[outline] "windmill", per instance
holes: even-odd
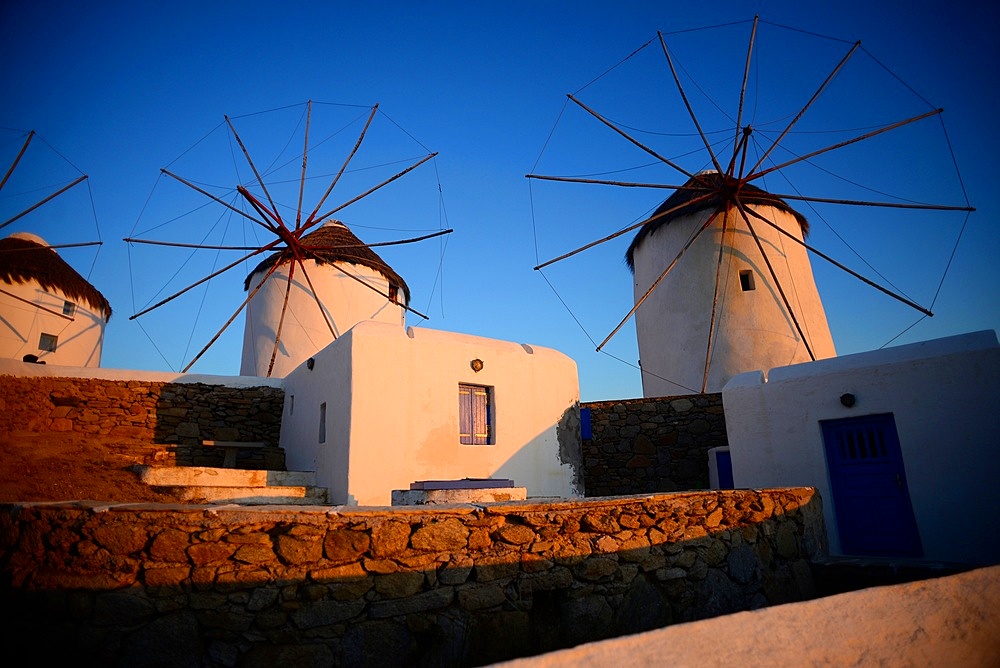
[[[405,160],[357,165],[370,128],[380,112],[378,104],[357,113],[357,107],[350,107],[351,121],[317,140],[310,137],[313,121],[313,101],[308,101],[302,108],[297,130],[301,132],[301,153],[289,152],[292,137],[260,151],[274,158],[264,170],[251,155],[251,144],[235,126],[251,117],[226,118],[220,126],[246,172],[237,185],[212,185],[218,174],[200,178],[183,176],[165,167],[160,175],[198,195],[201,201],[180,218],[194,217],[196,228],[207,220],[205,203],[221,206],[222,216],[215,218],[198,242],[147,238],[149,232],[167,229],[161,224],[124,240],[131,245],[183,248],[191,255],[214,251],[215,263],[208,272],[188,281],[187,286],[136,311],[131,320],[151,314],[238,268],[245,299],[181,370],[187,372],[220,338],[245,309],[246,313],[241,370],[243,375],[283,376],[362,319],[381,319],[403,324],[406,311],[427,319],[409,305],[409,290],[402,278],[372,248],[407,244],[446,235],[452,230],[439,228],[416,237],[368,244],[362,242],[341,218],[346,208],[361,212],[371,196],[430,161],[438,154],[427,151]],[[309,168],[320,149],[331,155],[347,129],[360,123],[361,128],[332,171],[310,177]],[[272,127],[258,136],[260,147],[276,137]],[[225,251],[239,253],[234,261],[218,260]],[[343,191],[350,194],[334,202],[331,195]],[[378,220],[379,216],[368,209],[368,218]],[[381,168],[384,177],[373,175]]]
[[[972,212],[972,206],[936,204],[879,193],[882,197],[834,196],[797,190],[790,180],[781,190],[762,184],[801,174],[806,167],[833,173],[821,161],[846,149],[875,141],[939,117],[943,110],[931,107],[913,115],[883,120],[888,108],[859,100],[853,106],[880,116],[877,123],[869,117],[833,143],[815,145],[814,127],[800,133],[813,108],[826,96],[845,95],[843,88],[831,93],[838,76],[860,48],[860,42],[847,45],[826,73],[812,83],[811,94],[797,100],[785,90],[770,97],[760,97],[753,72],[775,70],[760,65],[755,50],[759,21],[756,17],[749,29],[737,95],[718,101],[695,82],[697,92],[713,106],[711,126],[696,108],[684,79],[695,79],[676,56],[662,31],[625,60],[654,45],[683,109],[683,119],[698,144],[671,147],[672,153],[653,145],[667,132],[649,132],[650,140],[637,140],[638,125],[619,108],[614,117],[583,102],[577,94],[569,94],[567,104],[606,128],[622,144],[652,160],[641,168],[669,172],[648,181],[611,180],[602,174],[577,176],[527,175],[530,180],[674,191],[634,223],[535,266],[537,271],[635,231],[625,259],[634,274],[634,303],[618,324],[596,347],[600,352],[634,315],[645,397],[717,391],[735,374],[819,359],[836,354],[809,260],[809,253],[928,318],[931,309],[857,272],[808,241],[809,219],[796,207],[808,207],[820,220],[819,205],[856,210],[855,218],[872,217],[871,211],[916,212]],[[694,64],[718,79],[721,64],[709,56],[723,48],[702,49]],[[804,63],[807,59],[793,53],[786,39],[778,56]],[[750,107],[747,84],[753,81],[756,94]],[[628,100],[633,89],[620,91],[618,97]],[[772,111],[792,100],[791,110]],[[726,111],[726,101],[734,108],[735,116]],[[780,122],[773,133],[768,125]],[[673,143],[683,143],[675,132]]]
[[[0,283],[0,357],[64,365],[96,367],[100,365],[105,327],[111,315],[111,307],[107,299],[59,254],[57,250],[101,246],[95,217],[96,241],[70,240],[85,227],[79,204],[70,205],[68,192],[88,179],[54,150],[40,154],[30,148],[34,139],[50,147],[32,132],[16,132],[17,139],[6,147],[16,147],[16,153],[0,182]],[[51,244],[46,238],[59,240]]]

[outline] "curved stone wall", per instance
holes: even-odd
[[[93,503],[0,505],[0,603],[13,649],[26,648],[41,662],[83,655],[107,665],[271,666],[276,665],[478,665],[691,620],[808,598],[813,594],[809,558],[823,551],[822,511],[813,489],[704,492],[552,502],[541,500],[490,505],[413,508],[350,508],[100,505]]]

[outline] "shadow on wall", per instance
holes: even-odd
[[[729,445],[721,393],[674,396],[583,403],[580,408],[588,414],[590,429],[583,437],[583,452],[587,496],[598,496],[670,492],[684,490],[706,489],[710,488],[709,449]]]
[[[155,408],[156,416],[154,438],[157,443],[174,443],[186,445],[200,445],[202,440],[237,441],[259,441],[277,447],[284,396],[283,391],[277,388],[265,387],[238,388],[200,383],[164,383],[160,389]]]
[[[2,604],[12,648],[21,647],[46,660],[88,656],[101,663],[183,665],[481,665],[677,623],[809,598],[814,592],[809,560],[824,550],[820,502],[811,489],[711,492],[542,504],[518,503],[426,509],[288,509],[204,508],[158,510],[76,505],[7,507],[2,515]]]
[[[490,477],[512,479],[517,486],[525,486],[521,477],[526,470],[531,472],[550,471],[544,480],[553,487],[563,487],[561,492],[540,492],[527,486],[528,496],[539,496],[572,498],[584,496],[584,472],[580,433],[580,416],[579,407],[575,405],[565,410],[557,424],[539,434],[520,448],[493,472]],[[557,448],[554,453],[551,439],[551,429],[555,432]]]

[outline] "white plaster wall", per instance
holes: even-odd
[[[309,281],[303,276],[302,267],[296,267],[280,337],[278,352],[270,376],[283,377],[315,353],[362,320],[375,320],[392,323],[401,329],[405,322],[404,309],[381,295],[388,294],[388,281],[384,275],[365,266],[339,263],[321,264],[307,259],[304,263]],[[241,375],[267,376],[288,282],[290,265],[284,264],[275,271],[247,306],[241,367]],[[250,292],[263,280],[266,270],[254,274],[250,284]],[[333,325],[333,334],[322,315],[317,297]],[[358,278],[374,288],[366,287],[350,276]],[[315,298],[308,282],[315,288]]]
[[[21,284],[0,283],[3,290],[25,300],[61,314],[66,300],[76,303],[76,310],[71,319],[43,311],[6,294],[0,293],[0,357],[20,361],[26,354],[32,354],[48,364],[55,364],[86,367],[99,367],[106,321],[102,316],[92,311],[87,303],[68,298],[59,290],[46,291],[35,281]],[[45,352],[38,349],[40,336],[43,332],[58,336],[56,352]]]
[[[736,488],[759,488],[785,486],[815,486],[822,497],[831,554],[842,556],[819,421],[823,420],[893,412],[899,436],[908,487],[924,551],[924,560],[976,564],[1000,563],[1000,537],[993,526],[993,511],[1000,504],[1000,354],[995,331],[987,331],[771,370],[766,381],[762,372],[745,373],[732,379],[722,391]],[[846,392],[856,395],[856,405],[847,409],[838,398]]]
[[[577,482],[580,449],[578,433],[568,435],[573,442],[560,453],[559,425],[569,411],[578,410],[579,391],[575,361],[551,349],[421,328],[402,329],[385,323],[363,321],[317,355],[311,371],[301,366],[286,377],[286,406],[281,439],[289,468],[318,470],[318,484],[330,488],[333,504],[390,505],[392,489],[406,489],[417,480],[476,478],[511,478],[531,496],[579,497],[584,492]],[[495,445],[460,445],[459,441],[458,387],[460,381],[493,387]],[[327,402],[327,444],[317,443],[318,405]],[[470,366],[472,359],[481,359],[485,366],[477,374]],[[292,394],[295,414],[289,414]]]
[[[716,325],[706,392],[718,392],[730,378],[739,373],[808,361],[810,356],[790,316],[744,220],[734,211],[730,211],[724,238],[721,215],[696,239],[635,313],[644,396],[653,397],[701,392],[712,319],[713,303],[716,303]],[[750,219],[816,359],[835,356],[835,350],[806,250],[759,219]],[[709,210],[678,218],[655,230],[634,252],[634,296],[639,300],[712,214]],[[753,205],[752,209],[802,240],[801,226],[793,216],[774,207]],[[739,271],[753,270],[756,290],[744,292],[740,286]],[[715,295],[720,243],[723,251],[717,303]]]

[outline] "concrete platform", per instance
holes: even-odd
[[[324,488],[315,487],[315,472],[254,470],[207,467],[139,466],[134,469],[141,481],[154,488],[167,489],[184,503],[200,503],[254,505],[327,505],[329,492]]]
[[[391,494],[391,506],[397,506],[491,503],[522,500],[527,498],[526,487],[502,487],[496,488],[462,489],[425,489],[393,490]]]
[[[183,486],[169,488],[181,501],[193,503],[232,503],[246,505],[288,504],[307,505],[325,504],[327,500],[325,495],[301,486],[257,487],[235,487]]]
[[[174,486],[207,485],[217,487],[250,487],[279,486],[308,486],[315,485],[315,472],[307,471],[285,471],[251,470],[209,467],[153,466],[136,466],[135,470],[141,481],[152,486]]]

